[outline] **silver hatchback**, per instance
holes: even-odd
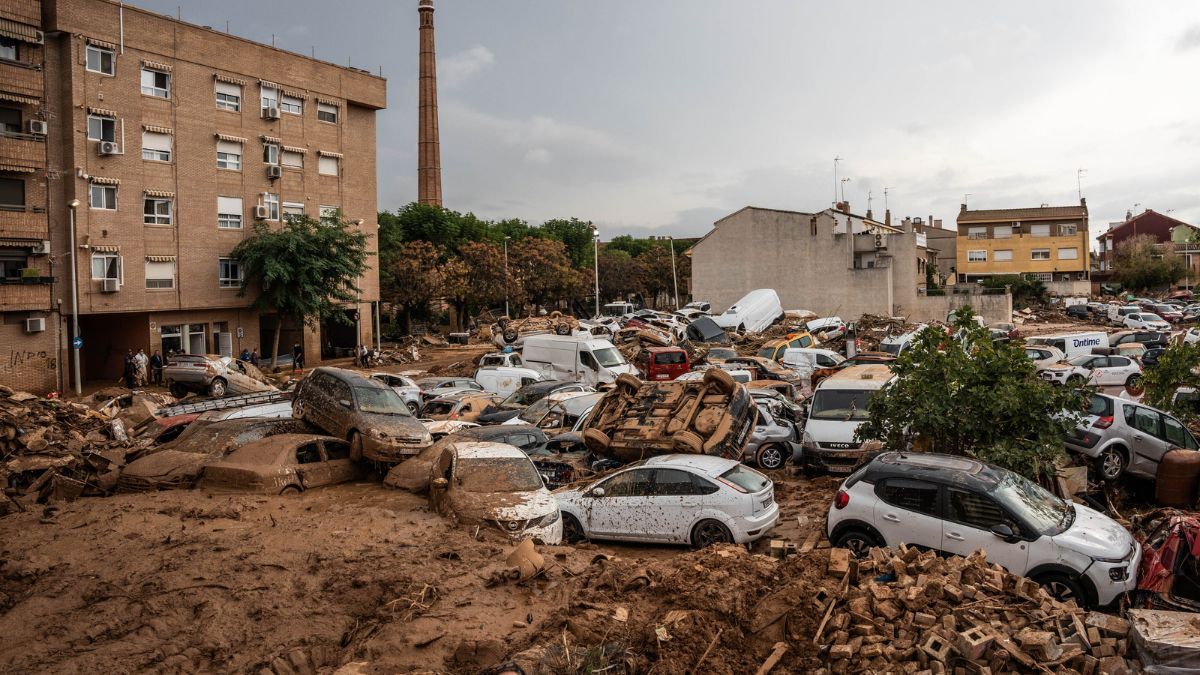
[[[1066,440],[1066,448],[1095,460],[1097,471],[1105,481],[1113,481],[1125,473],[1155,480],[1161,459],[1170,449],[1179,448],[1194,450],[1200,449],[1200,444],[1183,424],[1167,413],[1133,401],[1098,393],[1092,395],[1088,407],[1080,424]]]

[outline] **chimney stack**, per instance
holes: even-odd
[[[964,212],[967,211],[967,205],[966,203],[962,203],[960,207],[960,212]]]
[[[885,214],[884,223],[886,225],[891,225],[892,219],[890,208],[885,210]]]
[[[419,36],[419,127],[418,150],[418,202],[439,207],[443,205],[442,196],[439,129],[438,122],[435,47],[434,36],[434,11],[433,0],[419,0],[418,11],[420,19]]]

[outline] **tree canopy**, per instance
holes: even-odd
[[[1174,402],[1174,394],[1178,388],[1184,386],[1200,388],[1200,345],[1183,343],[1171,346],[1162,353],[1154,367],[1146,369],[1142,379],[1144,390],[1144,399],[1147,404],[1168,412],[1187,422],[1197,421],[1198,415],[1192,401]]]
[[[1126,289],[1133,291],[1146,291],[1170,286],[1187,272],[1183,257],[1175,254],[1173,244],[1159,244],[1152,235],[1137,235],[1126,240],[1114,250],[1113,268],[1114,276]]]

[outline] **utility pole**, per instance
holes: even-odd
[[[673,236],[668,236],[671,254],[672,271],[674,291],[674,303],[675,309],[677,312],[679,308],[678,287],[675,259],[675,253],[673,243]]]
[[[838,169],[839,162],[843,159],[839,156],[835,156],[834,160],[834,198],[833,203],[834,207],[838,201],[838,188],[839,186]]]
[[[594,291],[595,289],[595,317],[599,319],[600,315],[599,277],[598,270],[599,265],[598,256],[598,242],[599,238],[598,229],[589,221],[588,226],[592,231],[594,246],[594,260],[595,282]]]
[[[79,332],[78,307],[77,259],[76,226],[76,210],[80,205],[79,199],[73,199],[68,205],[70,210],[69,233],[71,251],[70,251],[72,306],[72,354],[74,387],[76,396],[82,396],[80,357],[81,339]]]
[[[1082,192],[1081,183],[1082,179],[1088,170],[1084,168],[1079,168],[1077,171],[1077,188],[1078,198],[1082,201]]]
[[[845,193],[844,195],[845,184],[851,180],[848,176],[841,179],[841,200],[844,204],[845,200]]]
[[[503,241],[504,261],[504,275],[505,297],[505,315],[507,318],[511,318],[509,307],[509,275],[508,254],[507,247],[511,237],[509,236],[505,236]]]

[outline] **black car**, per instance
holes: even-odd
[[[491,425],[500,424],[515,417],[528,407],[550,394],[561,391],[590,391],[589,387],[580,383],[554,380],[536,382],[525,385],[498,403],[487,406],[477,418],[476,422],[481,425]]]
[[[1170,335],[1169,332],[1141,330],[1126,330],[1109,335],[1109,347],[1116,348],[1119,344],[1139,343],[1145,345],[1148,349],[1154,347],[1168,347]]]
[[[1077,304],[1066,307],[1066,313],[1068,317],[1084,320],[1090,320],[1091,316],[1086,304]]]
[[[1161,355],[1166,351],[1166,347],[1151,347],[1144,352],[1140,360],[1145,368],[1150,368],[1156,366]]]

